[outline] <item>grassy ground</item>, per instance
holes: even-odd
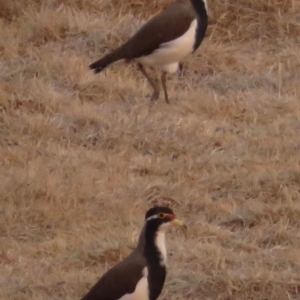
[[[153,108],[149,107],[150,87],[134,66],[114,66],[97,76],[88,70],[89,63],[120,44],[136,31],[148,16],[161,9],[168,1],[108,0],[30,0],[8,1],[0,0],[0,77],[0,300],[79,299],[105,270],[127,254],[135,243],[147,208],[156,203],[170,205],[189,226],[189,236],[186,242],[180,232],[171,232],[168,237],[169,271],[167,281],[160,300],[198,300],[299,299],[300,295],[300,59],[300,2],[295,0],[210,0],[210,24],[207,37],[196,54],[185,59],[183,74],[172,76],[168,82],[171,105],[166,105],[162,97]]]

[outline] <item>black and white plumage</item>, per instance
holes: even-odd
[[[90,67],[96,73],[98,73],[111,64],[117,61],[125,60],[126,62],[135,61],[138,63],[138,68],[147,79],[154,91],[151,100],[157,100],[159,96],[159,88],[153,79],[150,78],[143,66],[159,67],[163,70],[161,80],[166,102],[169,103],[166,82],[166,73],[172,74],[178,70],[180,61],[199,47],[205,35],[208,23],[207,8],[206,0],[176,0],[159,13],[153,17],[137,31],[137,33],[129,39],[126,43],[97,61],[91,64]]]
[[[145,223],[142,229],[137,246],[130,255],[113,267],[99,279],[99,280],[85,296],[80,300],[156,300],[160,294],[163,287],[166,275],[166,265],[167,255],[165,243],[165,232],[170,225],[176,225],[185,226],[180,220],[176,219],[174,213],[170,208],[162,207],[153,207],[147,211],[145,218]]]

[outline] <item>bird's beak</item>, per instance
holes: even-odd
[[[174,218],[171,222],[173,225],[176,225],[181,227],[184,233],[185,239],[187,238],[187,227],[184,223],[184,222],[178,219]]]
[[[186,228],[186,225],[180,220],[175,218],[170,222],[174,225],[181,226],[185,226]]]

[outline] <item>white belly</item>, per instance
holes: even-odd
[[[148,281],[147,276],[148,278],[148,272],[146,267],[143,271],[143,276],[138,283],[134,292],[130,294],[127,294],[121,297],[119,300],[149,300],[148,287]]]
[[[194,49],[195,37],[197,26],[197,21],[196,19],[191,22],[189,29],[181,36],[174,40],[161,44],[159,48],[149,55],[138,58],[137,61],[144,65],[149,66],[160,66],[164,70],[170,73],[176,72],[178,68],[178,62],[188,55],[188,54],[192,53]]]

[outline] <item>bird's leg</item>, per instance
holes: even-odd
[[[167,74],[166,72],[162,72],[161,78],[163,90],[164,91],[165,99],[166,103],[169,104],[168,94],[167,90],[166,81]]]
[[[179,72],[181,73],[183,70],[183,64],[181,63],[179,63]]]
[[[158,99],[159,97],[159,89],[158,85],[154,82],[154,80],[150,78],[150,77],[145,70],[142,64],[139,63],[138,66],[139,69],[146,78],[152,87],[154,91],[151,97],[151,101],[154,101]]]

